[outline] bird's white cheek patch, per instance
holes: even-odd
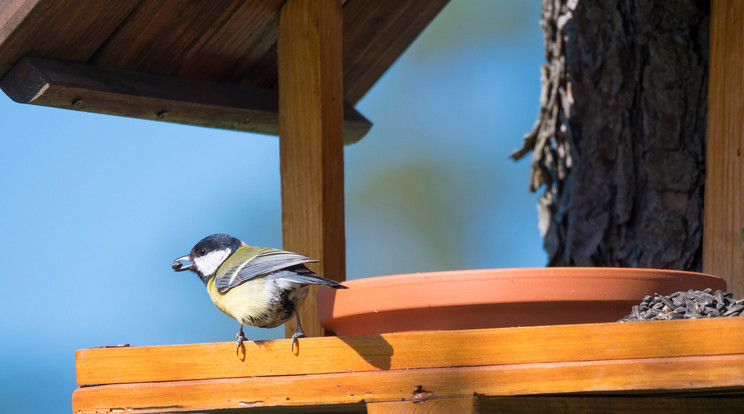
[[[219,250],[210,252],[203,256],[195,258],[194,262],[196,266],[204,275],[208,276],[213,275],[228,256],[229,256],[230,252],[229,250]]]

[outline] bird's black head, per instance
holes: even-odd
[[[212,252],[230,249],[228,250],[235,251],[241,246],[241,241],[227,234],[213,234],[202,239],[193,247],[190,254],[195,258],[202,257]]]
[[[172,267],[175,271],[180,271],[191,270],[198,274],[202,280],[207,280],[214,275],[221,264],[235,251],[242,245],[241,241],[227,234],[213,234],[202,239],[194,246],[188,255],[178,258],[173,262]],[[184,266],[182,261],[190,261],[193,263]]]

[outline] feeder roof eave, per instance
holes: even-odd
[[[101,2],[97,0],[7,0],[0,2],[0,87],[12,98],[20,102],[205,126],[276,134],[277,32],[279,13],[286,0],[187,2],[172,0],[123,0],[115,2]],[[345,141],[352,142],[360,139],[372,125],[352,108],[443,8],[448,0],[345,0],[343,8],[343,77],[346,112],[344,127]],[[228,119],[205,123],[212,113],[228,113]],[[210,89],[217,90],[208,97],[198,91]],[[248,106],[233,107],[237,101],[249,102]],[[41,58],[30,63],[24,57]],[[91,91],[92,100],[83,99]]]

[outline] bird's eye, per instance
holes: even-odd
[[[203,248],[201,249],[200,249],[198,253],[200,257],[201,256],[204,256],[206,254],[206,250]]]

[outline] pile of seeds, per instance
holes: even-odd
[[[630,314],[619,320],[619,322],[679,319],[690,319],[737,316],[744,316],[744,299],[734,300],[732,293],[719,291],[713,292],[710,288],[700,291],[677,292],[665,297],[656,293],[654,296],[646,295],[640,305],[634,305]]]

